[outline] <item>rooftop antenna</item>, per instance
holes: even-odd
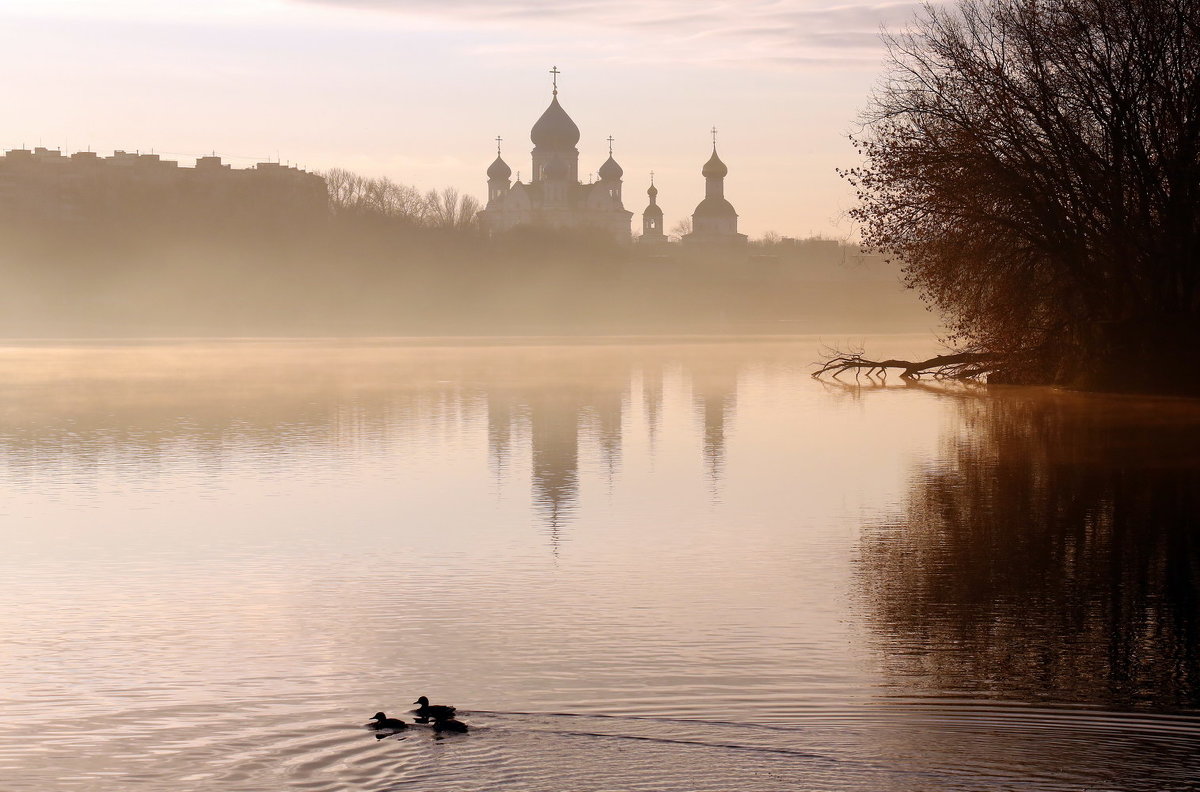
[[[553,86],[553,90],[552,95],[557,96],[557,76],[561,73],[557,68],[557,66],[553,66],[550,72],[552,74]]]

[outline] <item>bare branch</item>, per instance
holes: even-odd
[[[851,370],[872,377],[878,376],[885,379],[888,369],[900,369],[900,377],[907,380],[920,379],[923,374],[939,379],[969,380],[979,379],[1000,368],[1009,356],[996,353],[978,352],[963,352],[941,355],[919,361],[896,359],[875,360],[867,358],[861,350],[845,352],[827,349],[823,360],[818,363],[819,367],[812,375],[816,379],[828,374],[835,379],[841,374]]]

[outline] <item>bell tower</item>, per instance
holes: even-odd
[[[666,241],[666,236],[663,227],[663,212],[656,202],[658,190],[654,184],[654,173],[650,172],[650,185],[647,191],[649,198],[649,203],[642,215],[643,219],[642,240],[646,242]]]
[[[500,144],[503,138],[496,136],[496,158],[487,170],[488,182],[488,207],[492,206],[496,201],[502,199],[510,187],[511,168],[505,163],[501,156]]]

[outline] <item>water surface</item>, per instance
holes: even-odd
[[[1200,624],[1196,588],[1200,575],[1200,403],[1029,390],[819,384],[808,377],[819,339],[752,342],[274,342],[30,344],[0,348],[0,538],[0,629],[0,772],[6,790],[364,789],[727,790],[747,786],[784,790],[1200,789]],[[400,715],[419,694],[461,706],[474,732],[437,741],[426,728],[379,741],[358,725],[379,708]],[[881,354],[928,351],[925,338],[868,338]]]

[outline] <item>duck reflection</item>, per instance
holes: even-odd
[[[943,691],[963,690],[1031,701],[1041,699],[1125,705],[1200,707],[1200,471],[1200,404],[1016,391],[961,401],[962,424],[945,438],[940,458],[915,470],[903,514],[868,531],[861,544],[860,588],[866,593],[871,624],[887,668],[902,684]]]

